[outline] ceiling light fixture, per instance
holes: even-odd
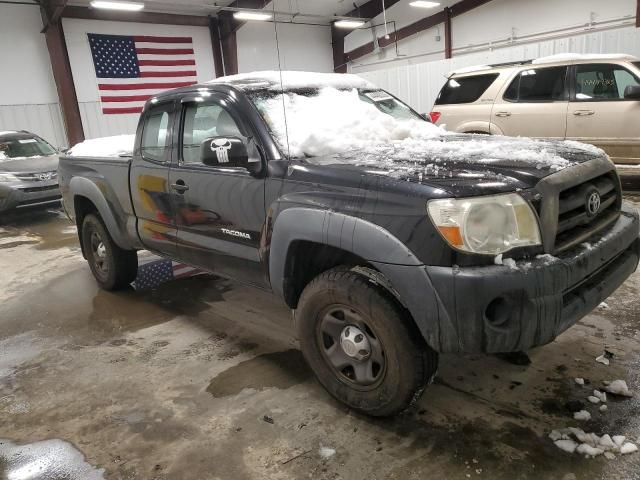
[[[256,11],[238,11],[233,14],[234,18],[240,20],[266,21],[273,19],[272,14]]]
[[[354,29],[364,25],[365,22],[360,20],[339,20],[335,22],[334,21],[334,26],[340,28],[347,28]]]
[[[99,9],[123,10],[126,11],[139,11],[145,8],[144,3],[133,2],[119,1],[114,1],[92,0],[90,3],[91,7]]]
[[[432,8],[442,5],[438,2],[421,0],[415,0],[417,1],[410,2],[409,5],[413,7],[424,8]]]

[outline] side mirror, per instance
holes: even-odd
[[[204,165],[219,167],[234,167],[249,168],[249,159],[247,147],[243,139],[232,136],[220,136],[208,138],[201,145],[201,160]]]
[[[625,100],[626,99],[633,100],[640,100],[640,85],[630,85],[625,88],[624,95]]]

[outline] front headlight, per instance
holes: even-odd
[[[17,177],[12,174],[8,173],[0,173],[0,183],[18,182],[19,180]]]
[[[541,245],[541,238],[536,216],[527,202],[518,193],[458,199],[442,199],[428,201],[428,212],[431,220],[446,241],[452,246],[460,250],[476,253],[496,255],[517,247]]]

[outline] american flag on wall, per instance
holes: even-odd
[[[169,89],[197,83],[196,65],[192,37],[134,36],[95,34],[89,32],[88,37],[95,69],[103,114],[123,114],[140,113],[146,100],[159,92]]]

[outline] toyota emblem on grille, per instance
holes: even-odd
[[[53,177],[53,173],[51,172],[47,172],[45,173],[41,173],[36,175],[37,178],[41,181],[45,181],[49,180]]]
[[[596,191],[592,191],[587,197],[586,202],[586,206],[587,212],[589,216],[595,216],[598,212],[600,208],[601,204],[601,199],[600,194]]]

